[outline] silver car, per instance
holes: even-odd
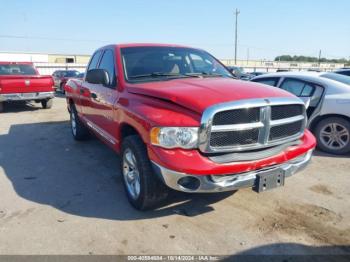
[[[350,77],[333,73],[323,72],[284,72],[282,73],[273,73],[256,77],[250,81],[252,81],[281,88],[292,93],[302,99],[308,106],[307,112],[309,120],[308,123],[309,129],[313,132],[317,139],[318,147],[323,151],[334,154],[345,154],[350,152]]]

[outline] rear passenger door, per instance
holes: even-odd
[[[85,81],[83,81],[79,91],[80,93],[81,112],[87,120],[93,121],[94,117],[93,107],[92,102],[91,91],[95,90],[95,89],[97,85],[89,83]],[[89,63],[87,70],[88,71],[92,69],[96,69],[100,60],[102,52],[101,50],[97,50],[93,55]]]

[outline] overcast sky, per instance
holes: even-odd
[[[324,57],[331,58],[350,58],[350,27],[349,20],[350,0],[339,0],[335,1],[323,0],[215,0],[120,0],[78,1],[60,0],[58,1],[13,0],[9,1],[1,1],[0,28],[0,51],[12,51],[89,54],[102,45],[113,43],[138,42],[154,42],[183,44],[205,49],[219,58],[234,58],[234,8],[240,9],[239,22],[239,44],[238,57],[246,60],[249,52],[249,59],[272,59],[276,56],[283,54],[317,56],[320,48]]]

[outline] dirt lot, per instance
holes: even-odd
[[[118,167],[118,156],[96,139],[81,143],[74,141],[71,136],[64,98],[56,98],[54,108],[50,110],[43,110],[36,106],[9,107],[0,117],[0,254],[220,254],[231,255],[239,252],[248,253],[298,254],[305,253],[321,254],[333,252],[339,253],[350,252],[350,170],[350,156],[338,157],[329,156],[316,152],[312,163],[307,170],[287,180],[285,187],[261,194],[257,194],[249,189],[233,193],[201,195],[172,194],[167,206],[152,212],[138,212],[129,205],[125,196]]]

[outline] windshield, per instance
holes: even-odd
[[[350,77],[348,76],[346,76],[334,73],[329,73],[321,75],[321,77],[326,78],[340,82],[345,84],[350,85]]]
[[[0,64],[0,75],[37,75],[37,73],[33,66],[28,64],[29,65],[23,64]]]
[[[167,47],[129,47],[127,48],[122,48],[121,51],[125,76],[127,81],[160,81],[173,78],[190,77],[233,77],[217,60],[207,53],[203,51],[189,48]]]
[[[64,77],[76,77],[80,74],[79,73],[78,71],[67,71],[65,72],[64,73]]]

